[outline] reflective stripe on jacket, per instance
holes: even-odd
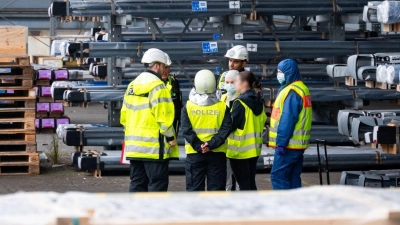
[[[309,145],[310,133],[312,121],[312,107],[310,94],[309,90],[305,84],[301,81],[296,81],[286,87],[279,93],[275,102],[273,106],[273,110],[271,116],[270,122],[269,143],[269,147],[276,147],[276,139],[278,135],[277,132],[279,126],[280,120],[282,114],[285,101],[286,98],[291,91],[295,91],[303,100],[303,108],[300,113],[299,118],[295,126],[293,134],[289,141],[288,146],[279,146],[281,147],[285,147],[289,149],[299,150],[303,150],[307,149]]]
[[[242,129],[237,129],[231,133],[228,139],[228,144],[227,157],[234,159],[246,159],[255,157],[260,156],[262,147],[263,139],[262,135],[265,123],[267,118],[264,112],[257,116],[253,112],[245,103],[238,99],[234,101],[240,102],[245,109],[245,115],[246,119],[243,131]]]
[[[133,81],[129,85],[124,97],[123,106],[121,110],[121,115],[120,122],[125,128],[125,149],[127,159],[147,159],[160,160],[179,157],[179,152],[177,148],[169,148],[168,144],[165,137],[174,137],[175,133],[173,128],[174,114],[174,106],[172,102],[169,90],[165,86],[163,81],[155,75],[149,72],[143,72]]]
[[[192,126],[193,131],[196,132],[197,137],[203,142],[210,141],[213,136],[218,133],[218,131],[221,126],[224,119],[226,108],[226,104],[220,101],[212,105],[206,106],[200,106],[195,104],[189,100],[186,104],[186,108],[189,119]],[[185,145],[186,153],[189,154],[197,153],[190,144],[185,141]],[[227,145],[225,143],[219,147],[211,151],[214,152],[226,152]]]

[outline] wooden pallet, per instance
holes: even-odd
[[[40,161],[39,154],[37,153],[30,153],[8,152],[0,152],[0,175],[12,175],[35,174],[39,174],[40,171],[39,166]]]
[[[50,86],[52,82],[51,80],[35,80],[35,82],[34,82],[36,86]]]
[[[12,93],[7,93],[8,90],[0,87],[0,91],[6,91],[6,93],[0,93],[0,102],[3,101],[11,101],[30,100],[35,100],[36,98],[36,91],[34,88],[23,90],[14,90],[14,92]]]
[[[11,164],[3,164],[5,165],[0,164],[0,176],[13,175],[38,175],[40,172],[40,168],[39,163],[15,163]]]
[[[34,73],[33,67],[29,66],[22,66],[16,65],[18,66],[6,67],[0,67],[0,78],[6,78],[4,79],[12,78],[27,77],[32,78]]]
[[[0,135],[4,134],[2,133],[15,132],[27,132],[34,131],[35,129],[35,119],[33,118],[7,118],[1,119],[0,117]]]
[[[41,103],[48,102],[50,103],[53,102],[55,101],[51,98],[53,97],[38,97],[38,100],[37,101]]]
[[[0,55],[0,67],[7,67],[24,66],[30,66],[30,60],[29,56],[25,55],[9,55],[4,54]]]
[[[0,120],[7,121],[9,118],[16,119],[16,118],[21,119],[35,118],[35,115],[36,113],[34,108],[0,108]]]
[[[17,90],[31,88],[33,87],[33,82],[32,78],[24,78],[26,77],[18,78],[4,78],[0,77],[0,87],[1,89],[10,90]]]
[[[34,144],[36,143],[36,136],[35,131],[26,132],[16,131],[8,131],[6,132],[0,132],[0,145],[4,145],[23,142],[25,143]]]
[[[36,99],[24,100],[1,100],[0,98],[0,110],[12,110],[12,109],[16,110],[18,109],[29,110],[33,109],[34,110],[36,106]]]
[[[37,151],[37,147],[36,143],[31,143],[19,142],[18,141],[8,144],[4,144],[0,145],[0,154],[5,153],[19,153],[23,152],[28,153],[36,153]]]

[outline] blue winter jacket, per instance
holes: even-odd
[[[289,141],[293,134],[295,126],[298,120],[303,104],[302,98],[295,92],[292,90],[284,101],[284,106],[280,121],[277,132],[276,145],[279,147],[287,147]],[[289,59],[285,59],[278,64],[278,69],[285,74],[285,81],[281,85],[279,92],[288,85],[296,81],[301,80],[299,69],[297,64],[295,60]]]

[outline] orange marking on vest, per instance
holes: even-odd
[[[278,108],[273,108],[271,115],[271,118],[275,119],[273,120],[278,120],[279,118],[280,113],[280,109]]]

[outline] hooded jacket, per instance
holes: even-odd
[[[295,125],[299,119],[299,115],[303,107],[303,100],[295,91],[291,91],[288,95],[284,101],[284,106],[277,131],[276,143],[278,147],[286,147],[288,144],[290,139],[293,135]],[[278,69],[284,73],[285,77],[285,81],[281,85],[279,92],[287,86],[293,82],[301,80],[299,69],[297,64],[294,60],[290,59],[282,60],[278,65]]]
[[[198,152],[201,153],[201,146],[203,143],[197,136],[196,132],[193,129],[188,115],[187,108],[183,107],[182,111],[181,120],[181,127],[184,139]],[[231,131],[231,124],[232,126],[231,116],[228,108],[227,108],[220,128],[216,134],[212,137],[210,141],[208,141],[208,145],[211,151],[215,149],[224,144]],[[211,94],[198,94],[193,87],[189,95],[189,100],[195,104],[199,106],[209,106],[215,104],[220,101],[215,93]]]
[[[259,114],[264,113],[263,108],[264,103],[262,99],[259,94],[258,94],[252,90],[249,90],[245,92],[239,95],[240,96],[236,99],[239,99],[247,105],[257,117]],[[235,131],[237,129],[244,129],[245,121],[246,121],[245,114],[245,109],[241,103],[237,101],[234,101],[231,112],[232,120],[232,127],[231,131]]]

